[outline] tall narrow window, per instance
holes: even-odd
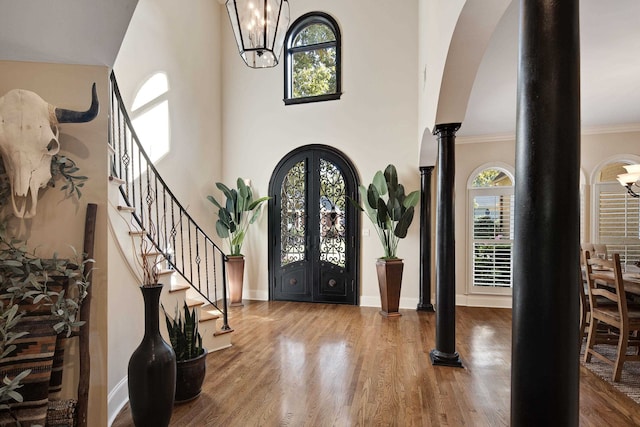
[[[136,94],[131,109],[132,124],[138,138],[143,148],[149,157],[150,161],[154,163],[169,152],[169,119],[168,94],[169,87],[166,73],[159,72],[153,75],[145,81]]]
[[[470,223],[469,230],[471,270],[470,291],[474,293],[503,294],[510,294],[512,281],[513,211],[514,213],[513,182],[512,175],[504,169],[496,167],[489,167],[482,170],[472,177],[469,187]]]
[[[623,166],[633,163],[632,161],[621,160],[607,163],[596,173],[593,191],[594,221],[594,227],[595,231],[594,242],[606,244],[608,253],[619,253],[622,262],[637,262],[640,258],[640,199],[631,197],[623,187],[616,180],[617,175],[626,172]]]
[[[335,20],[327,14],[319,12],[314,12],[303,15],[292,24],[287,34],[285,42],[285,89],[284,100],[285,104],[292,104],[339,99],[341,95],[341,59],[340,36],[339,28]]]

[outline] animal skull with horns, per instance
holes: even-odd
[[[21,89],[13,89],[0,98],[0,151],[11,186],[11,202],[15,216],[22,218],[30,218],[35,216],[39,189],[45,187],[51,178],[51,158],[60,150],[58,123],[78,123],[91,121],[97,116],[99,109],[95,82],[92,88],[92,100],[90,108],[84,112],[58,108],[45,101],[36,93]],[[27,211],[30,191],[31,205]]]

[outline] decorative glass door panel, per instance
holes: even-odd
[[[335,150],[325,146],[313,146],[294,151],[284,158],[274,172],[270,186],[269,225],[270,241],[274,243],[270,250],[270,293],[272,299],[301,301],[357,304],[357,260],[358,215],[346,196],[355,197],[357,186],[354,171],[348,160]]]

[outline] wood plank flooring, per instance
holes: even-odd
[[[403,316],[395,319],[382,318],[376,308],[302,303],[245,301],[245,306],[231,308],[230,322],[234,330],[233,347],[208,355],[207,374],[202,395],[194,401],[174,407],[171,426],[461,426],[509,426],[510,403],[511,310],[457,307],[457,348],[465,368],[433,367],[427,354],[435,345],[435,314],[401,309]],[[640,406],[585,369],[581,367],[580,408],[580,426],[640,426]],[[127,405],[115,420],[113,427],[133,426]]]

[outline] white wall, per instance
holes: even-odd
[[[41,96],[45,101],[63,108],[86,110],[91,102],[91,84],[96,81],[100,106],[100,114],[91,123],[61,124],[59,140],[61,145],[61,153],[74,160],[80,169],[79,173],[90,177],[82,189],[83,196],[80,200],[66,199],[58,187],[41,190],[35,218],[20,221],[14,218],[8,222],[20,239],[27,240],[27,246],[43,257],[51,257],[55,251],[64,258],[74,256],[69,244],[81,252],[83,248],[86,203],[98,204],[95,244],[95,257],[96,263],[92,283],[93,299],[91,309],[90,342],[91,364],[88,424],[97,426],[106,424],[107,320],[106,306],[107,292],[106,194],[108,107],[108,71],[107,67],[0,61],[0,95],[17,88],[30,90]],[[74,396],[77,390],[78,366],[73,358],[77,356],[77,348],[72,346],[65,356],[63,397]]]
[[[233,184],[238,176],[250,178],[259,195],[266,195],[271,174],[279,160],[294,148],[309,144],[324,144],[333,146],[345,153],[355,164],[362,182],[368,184],[376,170],[382,169],[389,163],[395,163],[406,189],[419,190],[417,123],[418,88],[416,76],[417,62],[418,0],[402,1],[402,7],[390,7],[390,3],[381,0],[323,1],[300,0],[291,3],[291,22],[306,12],[319,11],[329,13],[339,24],[342,36],[342,99],[335,101],[287,106],[283,105],[283,63],[272,69],[249,69],[240,58],[227,18],[223,26],[224,59],[223,64],[223,177],[225,182]],[[268,293],[267,214],[250,231],[246,245],[247,263],[245,285],[245,297],[267,299]],[[408,236],[400,245],[398,255],[406,260],[401,305],[415,309],[418,297],[419,252],[418,222],[417,215]],[[361,304],[379,306],[380,300],[374,264],[375,259],[383,254],[376,233],[372,230],[369,236],[362,238],[361,263]],[[363,228],[371,229],[367,217],[362,217]]]
[[[206,199],[215,181],[221,180],[221,99],[221,82],[220,19],[224,10],[216,0],[192,0],[187,6],[180,2],[165,0],[140,0],[114,66],[116,77],[128,111],[135,94],[146,78],[159,71],[167,73],[170,87],[168,95],[170,116],[171,152],[156,164],[159,173],[192,217],[213,237],[215,226],[213,206]],[[126,378],[129,357],[143,337],[143,301],[137,283],[119,254],[116,242],[110,240],[109,253],[110,288],[109,323],[109,418],[114,417],[128,397]]]

